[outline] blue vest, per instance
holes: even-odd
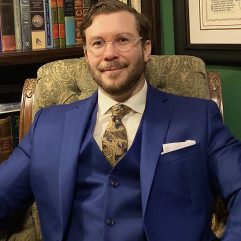
[[[93,137],[93,131],[95,119],[93,116],[89,130],[87,133],[80,151],[79,164],[77,175],[75,194],[69,226],[66,236],[66,241],[143,241],[147,241],[144,231],[141,203],[140,180],[140,161],[142,124],[141,123],[133,143],[129,150],[119,163],[113,168],[112,168],[99,148]]]

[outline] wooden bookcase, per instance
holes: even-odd
[[[37,69],[42,65],[48,62],[60,59],[71,58],[77,58],[83,56],[83,51],[81,46],[77,46],[75,47],[70,47],[54,49],[50,49],[27,51],[17,51],[0,53],[0,103],[5,102],[18,101],[21,97],[21,92],[24,81],[27,78],[35,78],[37,73]],[[161,49],[160,32],[160,0],[142,0],[142,12],[148,17],[152,24],[153,40],[153,54],[160,54]]]

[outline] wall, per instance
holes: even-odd
[[[211,70],[219,71],[221,76],[222,84],[222,90],[224,105],[224,114],[225,122],[232,132],[237,138],[241,139],[241,66],[239,67],[232,66],[208,65],[206,69]],[[173,9],[172,0],[160,0],[161,12],[162,49],[163,54],[175,54],[174,32],[173,13]]]

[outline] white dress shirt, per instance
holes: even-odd
[[[125,101],[120,103],[125,105],[131,108],[130,112],[121,119],[126,129],[128,138],[128,149],[132,144],[138,128],[145,109],[146,101],[147,89],[147,85],[146,80],[143,88],[136,94]],[[110,108],[119,102],[112,99],[108,96],[99,88],[98,91],[98,106],[96,122],[93,134],[94,139],[102,151],[102,138],[107,125],[111,118],[111,113]]]

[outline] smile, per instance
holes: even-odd
[[[111,68],[105,69],[104,72],[108,72],[120,70],[125,68],[123,67],[113,67]]]

